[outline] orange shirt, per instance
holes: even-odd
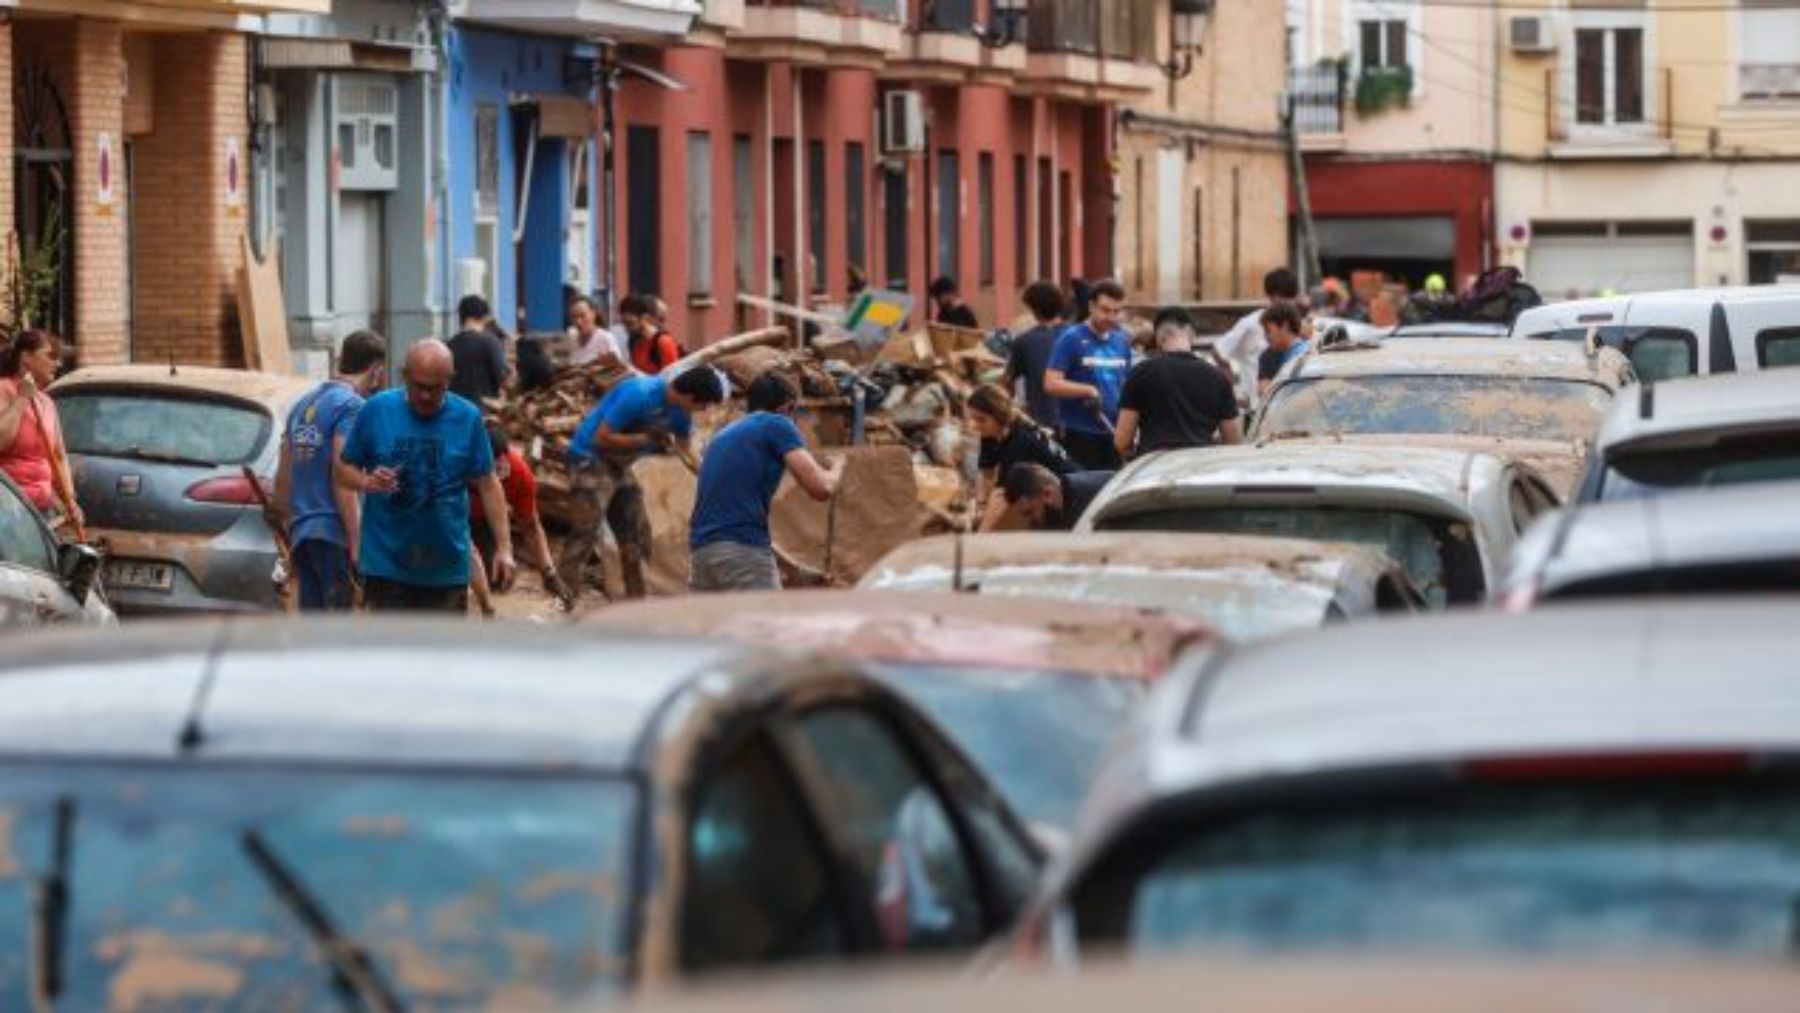
[[[630,354],[633,367],[646,375],[656,375],[682,357],[681,346],[671,334],[665,330],[648,339],[633,337],[630,342]]]
[[[507,504],[510,522],[514,524],[529,524],[537,517],[536,479],[523,455],[515,447],[507,450],[508,474],[501,484]],[[479,495],[471,495],[469,499],[471,519],[480,519],[485,516]]]
[[[40,511],[47,511],[55,505],[54,472],[49,455],[61,444],[60,426],[54,402],[41,391],[34,396],[32,404],[22,416],[13,443],[0,453],[0,467],[19,487],[29,501]],[[8,403],[19,396],[18,378],[0,379],[0,392]]]

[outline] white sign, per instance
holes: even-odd
[[[106,212],[116,205],[116,166],[112,136],[106,132],[99,132],[96,137],[96,152],[95,175],[96,182],[95,199],[96,206]]]
[[[244,206],[243,171],[240,143],[235,136],[226,139],[225,154],[225,204],[228,209],[238,210]]]

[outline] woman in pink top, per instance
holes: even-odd
[[[55,405],[43,390],[54,378],[62,355],[57,339],[43,330],[22,330],[0,348],[0,466],[39,511],[54,519],[71,514],[76,521],[81,520]]]

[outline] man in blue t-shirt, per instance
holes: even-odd
[[[385,384],[387,351],[384,339],[373,331],[359,330],[343,339],[334,377],[314,388],[293,405],[284,423],[273,503],[284,520],[298,587],[298,604],[302,611],[349,611],[353,603],[352,580],[360,532],[360,506],[354,493],[335,483],[334,468],[364,401]]]
[[[569,446],[570,488],[576,516],[558,562],[564,581],[577,596],[585,585],[584,572],[602,538],[601,524],[608,525],[618,544],[626,597],[644,597],[643,564],[650,556],[651,533],[642,493],[630,466],[639,455],[675,449],[686,456],[694,414],[724,400],[724,380],[711,368],[694,368],[671,377],[667,374],[631,377],[614,386],[580,424]]]
[[[1090,288],[1087,319],[1068,328],[1058,337],[1046,369],[1043,387],[1047,395],[1058,400],[1062,445],[1081,467],[1088,470],[1115,470],[1121,467],[1113,436],[1123,387],[1131,365],[1130,338],[1120,325],[1124,303],[1124,290],[1116,281],[1102,280]]]
[[[1272,306],[1263,313],[1261,323],[1267,342],[1267,347],[1259,360],[1258,379],[1259,400],[1266,399],[1272,382],[1284,366],[1311,351],[1312,345],[1306,334],[1308,328],[1305,313],[1294,303],[1283,303]]]
[[[495,472],[491,448],[480,411],[472,403],[449,392],[454,370],[453,354],[441,340],[424,340],[413,345],[406,356],[403,390],[387,390],[368,399],[349,434],[336,472],[339,484],[364,495],[358,567],[363,577],[365,606],[372,611],[422,611],[466,613],[470,572],[469,489],[475,486],[495,543],[490,579],[493,587],[509,586],[515,567],[503,491]]]
[[[722,429],[710,442],[700,471],[696,502],[690,526],[691,571],[690,586],[695,592],[779,589],[779,580],[769,527],[770,506],[784,473],[791,473],[801,488],[817,501],[826,502],[836,493],[846,461],[842,457],[824,468],[807,448],[792,417],[799,395],[790,379],[771,370],[757,377],[747,390],[748,415]]]

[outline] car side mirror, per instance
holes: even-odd
[[[68,543],[58,546],[57,559],[58,575],[66,589],[79,604],[85,605],[94,585],[101,563],[101,553],[96,549],[86,544]]]

